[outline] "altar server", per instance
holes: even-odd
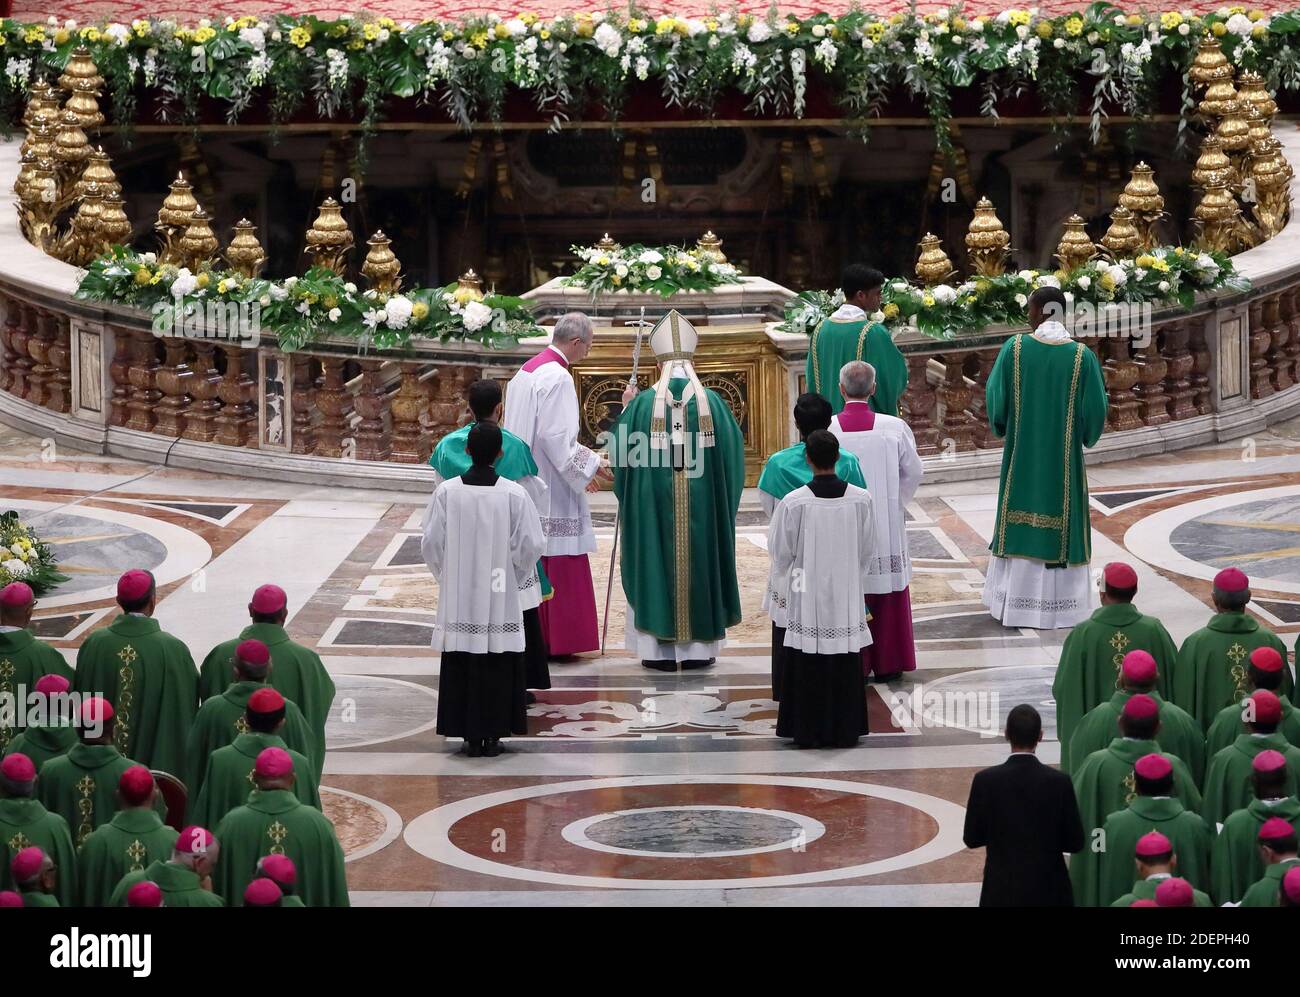
[[[34,688],[37,698],[32,710],[40,712],[41,716],[29,716],[27,726],[10,741],[3,754],[20,753],[27,755],[39,771],[42,765],[51,758],[65,754],[78,740],[77,731],[68,714],[72,702],[69,692],[71,684],[63,675],[47,674],[37,680]]]
[[[11,703],[15,708],[0,707],[0,755],[4,752],[13,737],[22,733],[25,725],[27,701],[39,680],[46,675],[59,675],[71,680],[73,672],[59,651],[33,635],[29,625],[36,602],[33,591],[25,582],[13,582],[0,589],[0,696],[13,697]]]
[[[1112,907],[1134,906],[1140,901],[1155,901],[1157,906],[1185,906],[1208,907],[1213,905],[1208,894],[1194,888],[1186,879],[1175,877],[1178,861],[1173,844],[1168,837],[1158,831],[1152,831],[1139,839],[1134,849],[1137,878],[1130,891],[1112,903]]]
[[[1033,333],[1012,335],[1003,345],[986,384],[986,405],[990,425],[997,436],[1005,437],[991,550],[982,599],[996,620],[1008,627],[1060,628],[1073,626],[1087,618],[1093,601],[1089,573],[1091,538],[1087,482],[1082,449],[1096,444],[1106,423],[1107,397],[1099,360],[1092,351],[1072,338],[1064,323],[1067,301],[1059,287],[1039,287],[1029,298],[1029,321]]]
[[[902,420],[873,410],[869,404],[878,389],[876,369],[865,361],[850,361],[839,372],[840,389],[846,404],[829,427],[845,451],[858,457],[874,501],[876,549],[867,577],[867,602],[872,643],[863,649],[863,671],[878,681],[889,681],[916,669],[910,597],[911,561],[908,549],[905,508],[921,482],[923,468],[910,427]]]
[[[1258,849],[1265,868],[1262,877],[1248,889],[1241,903],[1241,907],[1279,907],[1279,892],[1283,885],[1283,878],[1294,869],[1300,868],[1296,830],[1293,825],[1278,817],[1272,817],[1261,826],[1258,833]]]
[[[134,887],[143,882],[151,882],[160,889],[165,907],[226,907],[221,896],[213,890],[214,871],[219,867],[222,850],[218,840],[208,829],[191,825],[180,830],[169,860],[155,860],[144,869],[128,873],[116,886],[109,901],[111,907],[129,906],[128,899]]]
[[[839,457],[839,441],[826,430],[812,432],[806,442],[806,460],[813,474],[810,483],[787,494],[775,511],[768,535],[773,590],[787,593],[784,683],[777,724],[777,736],[793,738],[798,747],[850,747],[868,730],[864,690],[861,679],[861,649],[872,641],[865,610],[866,578],[875,554],[875,520],[872,494],[837,477],[835,470]]]
[[[501,429],[492,423],[480,422],[470,431],[466,443],[474,465],[461,477],[450,479],[436,489],[426,510],[422,554],[440,589],[432,645],[441,655],[437,732],[443,736],[465,738],[465,752],[472,756],[499,754],[499,738],[526,732],[523,653],[525,644],[519,586],[534,572],[545,541],[538,512],[523,487],[497,474],[492,465],[501,453]]]
[[[541,523],[546,542],[542,566],[556,593],[539,608],[543,634],[552,657],[561,658],[599,649],[600,644],[589,556],[596,548],[587,495],[612,477],[595,452],[578,442],[580,425],[577,395],[570,367],[588,356],[594,332],[590,318],[576,311],[563,316],[554,326],[551,345],[526,363],[509,383],[506,394],[503,428],[516,435],[530,450],[549,493],[549,509]]]
[[[20,849],[30,846],[39,846],[64,872],[56,891],[62,906],[74,906],[77,897],[76,853],[67,821],[59,814],[50,812],[34,796],[37,777],[35,766],[24,754],[10,754],[0,762],[0,790],[4,791],[0,803],[0,889],[13,887],[10,861]]]
[[[1286,788],[1290,775],[1285,757],[1275,750],[1265,750],[1256,755],[1252,763],[1251,783],[1254,797],[1246,806],[1233,812],[1219,825],[1214,844],[1212,865],[1213,881],[1212,892],[1217,903],[1239,902],[1249,887],[1263,875],[1263,865],[1257,846],[1258,829],[1270,818],[1279,817],[1295,827],[1300,820],[1300,800]]]
[[[1242,712],[1244,730],[1230,745],[1216,753],[1210,762],[1204,785],[1205,802],[1201,814],[1207,821],[1222,822],[1232,812],[1248,805],[1252,796],[1251,776],[1254,758],[1263,751],[1278,751],[1286,761],[1288,773],[1286,788],[1287,794],[1294,794],[1300,785],[1300,749],[1288,743],[1278,730],[1282,715],[1279,700],[1272,692],[1260,690],[1250,696]]]
[[[82,906],[93,907],[107,906],[115,888],[126,874],[142,870],[155,861],[165,861],[172,853],[178,834],[177,830],[164,824],[154,807],[157,788],[152,774],[142,766],[134,766],[124,771],[118,782],[119,809],[110,821],[93,831],[81,845],[77,860],[80,902]]]

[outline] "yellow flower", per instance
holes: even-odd
[[[146,285],[152,283],[153,275],[147,267],[142,267],[136,271],[134,278],[136,284],[141,285]]]
[[[81,38],[93,42],[97,42],[101,39],[101,34],[97,28],[92,26],[81,29],[80,34]]]
[[[1175,247],[1174,252],[1175,255],[1180,257],[1184,255],[1184,250],[1181,246],[1179,247]]]
[[[644,31],[647,25],[646,21],[642,19],[633,18],[628,21],[628,29],[630,33],[638,34]]]
[[[611,282],[616,286],[621,285],[623,279],[616,275],[611,276]]]
[[[1126,19],[1127,24],[1130,26],[1140,26],[1143,22],[1142,16],[1138,14],[1129,14]]]
[[[429,310],[428,305],[421,301],[416,301],[412,307],[412,318],[417,321],[422,320],[427,317]]]
[[[484,49],[488,46],[488,32],[484,29],[473,34],[470,38],[470,42],[475,48]],[[542,32],[542,36],[546,37],[547,32]]]
[[[1008,10],[1008,21],[1012,26],[1029,25],[1032,16],[1028,10],[1018,9]]]
[[[887,29],[885,24],[881,22],[872,22],[867,25],[866,32],[868,39],[873,42],[879,42]]]
[[[377,21],[381,28],[400,33],[401,29],[400,25],[392,19],[388,17],[382,17]]]
[[[798,33],[800,29],[800,24],[794,20],[790,20],[786,22],[784,29],[789,35],[794,35]]]
[[[991,282],[985,279],[981,279],[976,282],[976,290],[977,294],[986,294],[991,287]]]
[[[1248,18],[1253,22],[1263,20],[1266,15],[1262,10],[1255,9],[1248,12]]]
[[[891,24],[897,25],[903,23],[905,16],[901,13],[894,13],[889,19]]]
[[[884,304],[882,311],[883,315],[888,319],[892,319],[898,317],[899,313],[899,308],[897,304],[892,302]]]
[[[364,49],[365,45],[364,39],[358,38],[350,39],[346,47],[352,51],[358,51]]]
[[[718,20],[713,18],[709,18],[704,21],[707,30],[712,33],[717,31],[719,24]]]
[[[208,273],[200,273],[196,278],[196,283],[199,288],[206,288],[210,282],[210,277]]]
[[[293,28],[289,34],[289,39],[291,43],[300,49],[305,48],[312,38],[310,30],[300,25]]]
[[[1170,266],[1166,260],[1157,258],[1151,263],[1151,269],[1164,273],[1170,271]]]
[[[210,27],[201,27],[194,32],[194,41],[199,44],[205,43],[216,36],[216,31]]]
[[[927,307],[933,307],[935,304],[935,299],[932,295],[927,293],[923,297],[923,304]]]
[[[951,22],[950,28],[953,33],[960,33],[964,31],[966,27],[966,23],[964,19],[960,17],[954,17]]]
[[[341,38],[347,36],[349,32],[349,25],[341,22],[332,26],[329,32],[332,37]],[[232,26],[233,29],[238,30],[238,24]]]
[[[1084,27],[1084,22],[1082,18],[1075,16],[1070,16],[1064,23],[1064,27],[1067,34],[1073,37],[1076,37],[1082,34]]]
[[[1246,14],[1246,7],[1239,5],[1234,5],[1229,8],[1229,14]]]
[[[363,30],[364,38],[368,41],[373,41],[378,38],[380,30],[378,24],[372,22],[364,25]]]
[[[1215,22],[1211,27],[1211,32],[1217,37],[1222,37],[1227,31],[1225,24],[1222,22]]]
[[[673,28],[676,33],[681,36],[687,36],[689,32],[689,27],[685,19],[678,17],[680,18],[674,18]]]
[[[70,34],[68,30],[60,28],[54,32],[53,38],[58,45],[66,44],[70,38]]]
[[[323,300],[323,304],[326,309],[332,309],[336,307],[338,303],[336,297],[332,295],[327,295]]]
[[[132,27],[136,35],[143,38],[149,34],[150,30],[150,26],[148,21],[141,19],[137,19],[132,22]]]
[[[1144,268],[1151,268],[1156,261],[1155,257],[1148,254],[1144,254],[1137,257],[1134,262],[1135,262],[1136,266]]]
[[[1051,37],[1053,33],[1053,28],[1050,22],[1046,20],[1041,20],[1036,27],[1036,32],[1040,38],[1046,39]]]
[[[1252,37],[1257,39],[1265,37],[1267,33],[1267,27],[1262,24],[1256,24],[1252,29],[1251,33]]]
[[[1174,11],[1168,11],[1160,14],[1160,23],[1163,30],[1168,31],[1174,30],[1184,21],[1181,13]]]
[[[155,285],[159,283],[162,279],[163,275],[161,272],[158,272],[147,282],[151,285]]]
[[[442,34],[442,39],[444,42],[448,42],[452,41],[455,37],[454,33],[449,30],[445,30]]]
[[[976,300],[975,296],[970,295],[965,298],[963,303],[967,306],[975,304]]]
[[[1101,276],[1098,282],[1103,289],[1109,292],[1114,290],[1115,286],[1114,278],[1108,273]]]
[[[537,21],[538,17],[535,13],[524,13],[519,15],[519,19],[526,25],[530,26]]]
[[[543,40],[548,40],[551,36],[551,31],[548,29],[542,29],[539,33],[539,37]]]
[[[506,27],[504,22],[500,22],[495,26],[494,31],[495,37],[498,39],[504,39],[509,37],[509,29]]]
[[[228,289],[228,285],[227,280],[223,279],[218,282],[217,288],[217,292],[220,294],[224,294]]]

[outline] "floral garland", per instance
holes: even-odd
[[[590,289],[593,297],[603,292],[628,291],[654,292],[666,297],[682,291],[706,291],[727,284],[737,283],[739,270],[731,263],[720,263],[710,254],[697,249],[688,250],[680,247],[648,247],[635,243],[627,247],[571,247],[583,263],[574,275],[561,279],[564,285]]]
[[[67,580],[67,576],[58,572],[56,560],[50,547],[19,521],[18,512],[10,510],[0,514],[0,588],[18,580],[28,584],[38,597],[59,583]]]
[[[810,76],[824,80],[849,119],[864,121],[882,107],[888,90],[901,87],[923,103],[945,143],[952,90],[979,85],[982,114],[996,118],[999,100],[1033,89],[1056,118],[1071,114],[1090,95],[1094,138],[1108,109],[1139,115],[1152,110],[1161,80],[1183,80],[1203,36],[1217,37],[1232,64],[1262,72],[1273,89],[1300,90],[1300,11],[1268,14],[1238,5],[1199,15],[1190,11],[1128,12],[1100,0],[1083,10],[1051,16],[1033,8],[1008,9],[994,16],[965,16],[959,3],[942,13],[820,13],[802,18],[772,10],[765,16],[728,12],[702,18],[647,15],[637,10],[566,14],[550,18],[527,12],[508,16],[486,13],[453,21],[397,22],[389,18],[252,15],[186,26],[162,17],[80,26],[75,22],[22,23],[0,19],[0,124],[12,125],[31,79],[58,75],[75,45],[87,45],[105,77],[114,120],[130,124],[139,95],[147,90],[161,120],[198,121],[204,100],[218,100],[232,123],[253,104],[268,106],[273,124],[288,120],[311,94],[320,117],[357,116],[368,129],[391,97],[440,102],[449,118],[467,127],[477,120],[500,121],[510,89],[529,92],[539,112],[560,121],[582,113],[593,99],[616,120],[635,81],[657,81],[667,104],[708,117],[725,91],[740,90],[754,114],[802,117]]]
[[[1040,286],[1062,287],[1068,303],[1077,310],[1086,304],[1103,323],[1108,308],[1125,305],[1177,305],[1190,309],[1198,292],[1226,289],[1248,291],[1251,283],[1238,274],[1230,257],[1220,252],[1199,252],[1178,247],[1161,247],[1132,259],[1113,261],[1094,259],[1068,273],[1027,270],[990,277],[974,277],[961,283],[921,287],[901,278],[888,279],[882,288],[881,309],[871,317],[894,331],[910,326],[931,337],[943,340],[974,333],[996,324],[1023,326],[1027,320],[1028,295]],[[784,319],[776,328],[783,332],[810,334],[845,301],[842,293],[813,290],[800,293],[786,306]]]
[[[275,280],[245,277],[233,271],[203,268],[198,272],[168,264],[159,264],[155,255],[118,248],[90,263],[74,297],[132,306],[152,312],[157,334],[182,336],[193,326],[212,336],[216,323],[206,320],[213,306],[234,306],[246,333],[254,334],[264,327],[275,329],[281,349],[291,352],[321,338],[345,336],[382,349],[408,348],[412,336],[443,341],[466,340],[497,348],[542,333],[522,299],[449,285],[388,294],[366,290],[325,268],[311,268],[304,276]],[[219,307],[216,313],[223,323],[223,332],[235,338],[224,319],[225,311]]]

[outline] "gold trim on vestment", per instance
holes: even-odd
[[[1060,552],[1059,560],[1066,563],[1068,552],[1071,464],[1073,428],[1077,389],[1081,368],[1083,352],[1085,348],[1082,344],[1077,344],[1068,403],[1064,442],[1064,474],[1063,503]],[[1085,535],[1085,555],[1089,554],[1090,537]],[[1086,556],[1085,560],[1090,560],[1090,556]]]
[[[690,606],[689,601],[690,577],[690,505],[689,482],[684,469],[673,469],[675,586],[674,599],[676,637],[678,641],[690,640]]]

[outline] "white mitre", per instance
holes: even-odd
[[[696,398],[699,424],[699,447],[710,447],[714,445],[714,424],[707,394],[699,380],[692,363],[692,357],[699,344],[699,334],[693,325],[674,308],[655,324],[650,335],[650,345],[656,360],[663,368],[656,386],[651,428],[651,448],[664,449],[668,444],[668,425],[667,416],[669,405],[682,410],[691,397]],[[677,371],[690,382],[679,401],[673,402],[668,386]]]

